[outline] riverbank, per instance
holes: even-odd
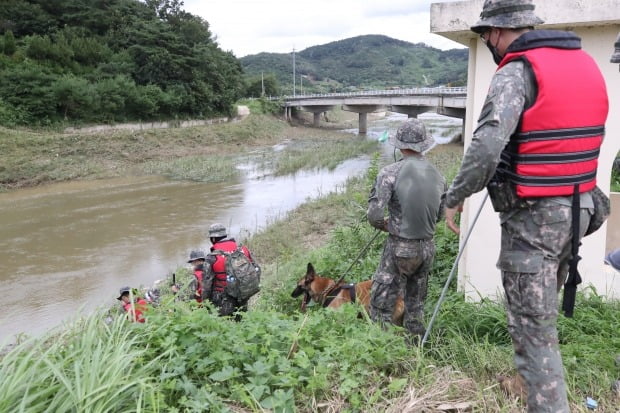
[[[187,164],[210,164],[215,166],[190,177],[202,181],[222,179],[212,175],[214,170],[223,170],[239,161],[239,157],[257,150],[286,141],[310,141],[328,143],[351,141],[351,135],[334,130],[297,127],[269,115],[250,115],[240,121],[184,128],[156,129],[133,131],[119,130],[96,133],[63,133],[47,131],[13,130],[0,127],[0,191],[29,187],[49,183],[82,179],[94,179],[124,176],[147,175],[159,173],[176,177],[175,169],[187,169]],[[367,146],[359,150],[358,154],[368,150]],[[350,156],[350,152],[341,156]],[[188,178],[181,175],[179,179]]]

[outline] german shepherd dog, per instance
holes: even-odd
[[[370,314],[370,299],[372,280],[368,280],[352,284],[346,284],[341,282],[337,286],[335,281],[329,278],[323,277],[317,274],[312,264],[308,263],[306,274],[298,282],[296,287],[291,294],[294,299],[304,294],[302,302],[302,311],[305,311],[305,306],[311,299],[327,308],[339,308],[343,303],[355,302],[359,302],[365,309],[368,314]],[[392,316],[392,323],[399,326],[403,326],[404,306],[404,302],[402,297],[398,297]]]

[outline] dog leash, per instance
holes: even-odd
[[[452,267],[451,271],[436,305],[432,316],[421,342],[420,343],[420,347],[423,347],[429,335],[438,312],[453,277],[456,268],[462,254],[467,244],[469,238],[477,221],[480,214],[487,199],[489,195],[487,191],[475,216],[473,221],[466,235],[462,245],[459,251]]]
[[[364,246],[356,258],[352,262],[351,264],[338,280],[329,288],[325,290],[325,291],[322,295],[321,301],[321,305],[324,305],[324,303],[330,293],[339,286],[340,282],[341,283],[352,268],[375,240],[382,231],[377,229],[375,233],[368,243]]]

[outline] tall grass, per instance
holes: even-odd
[[[43,340],[29,340],[20,344],[2,357],[0,363],[0,412],[37,412],[41,411],[68,412],[158,411],[158,400],[153,372],[158,359],[167,352],[145,361],[146,349],[137,345],[136,330],[128,326],[121,316],[108,326],[95,316],[91,316],[78,323],[71,328],[60,332]]]
[[[209,156],[194,156],[179,158],[168,160],[149,161],[142,166],[144,173],[151,175],[159,175],[178,180],[187,180],[201,182],[222,182],[230,180],[240,175],[239,171],[235,165],[235,157],[231,156],[226,156],[213,155]]]

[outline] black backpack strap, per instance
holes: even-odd
[[[572,256],[569,262],[569,270],[568,277],[564,286],[562,309],[566,317],[572,317],[573,315],[576,297],[577,286],[583,281],[578,271],[578,263],[581,258],[578,254],[580,243],[579,237],[580,231],[580,202],[579,185],[575,184],[572,200],[572,246],[571,250]]]

